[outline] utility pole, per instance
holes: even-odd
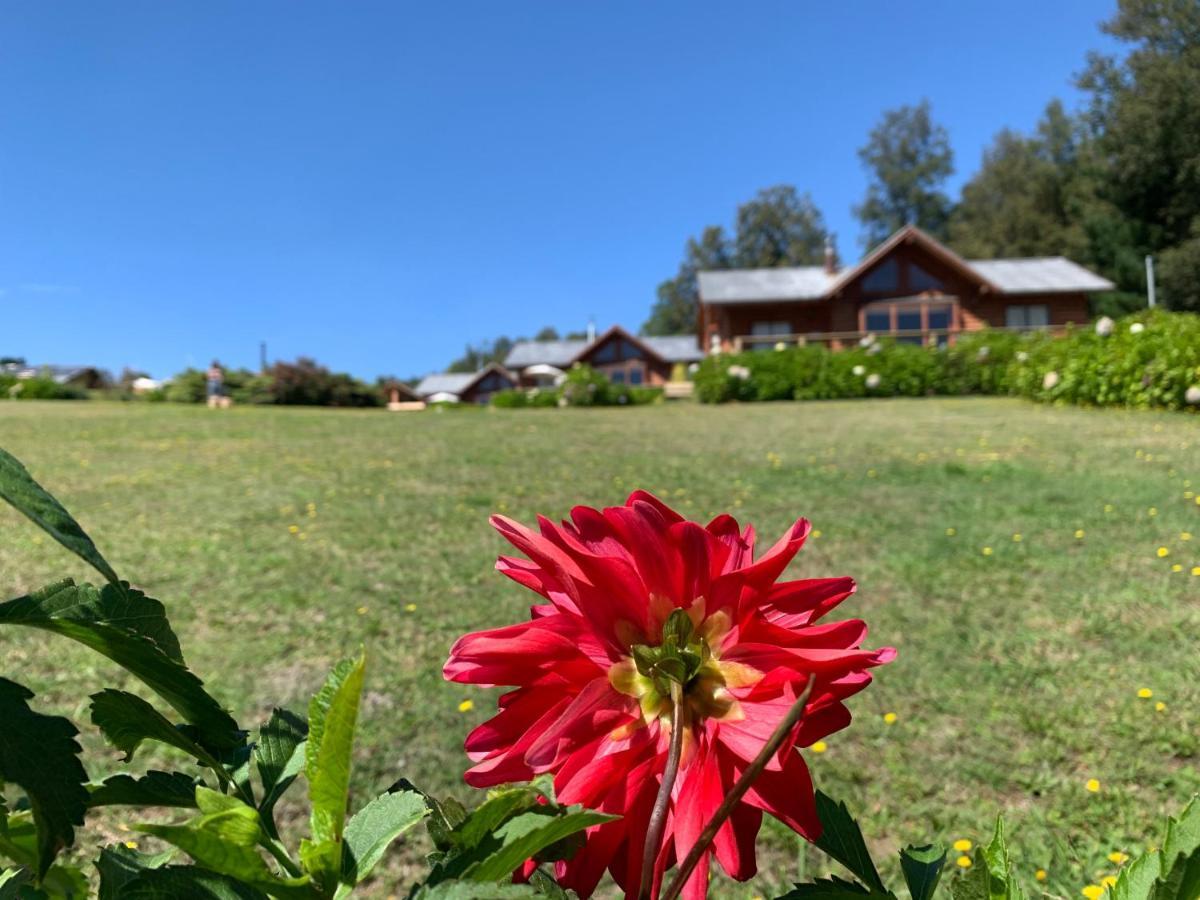
[[[1147,284],[1148,305],[1151,309],[1156,306],[1156,299],[1153,258],[1151,255],[1146,255],[1145,261]]]

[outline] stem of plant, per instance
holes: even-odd
[[[292,877],[301,877],[303,873],[301,869],[291,858],[284,847],[276,840],[268,838],[261,843],[279,863],[282,868]]]
[[[659,900],[675,900],[682,891],[688,879],[711,844],[719,830],[787,737],[803,718],[805,707],[812,690],[814,679],[810,676],[808,684],[752,762],[720,805],[679,867],[665,891],[659,895]]]
[[[671,688],[672,709],[671,714],[671,733],[668,756],[662,780],[649,821],[643,853],[639,900],[652,900],[653,878],[671,794],[678,770],[682,747],[684,724],[681,710],[683,699],[682,685],[672,681]]]

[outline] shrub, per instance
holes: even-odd
[[[696,396],[703,402],[796,399],[841,399],[871,396],[900,396],[984,394],[1014,394],[1041,401],[1065,402],[1085,405],[1175,409],[1196,408],[1196,402],[1188,403],[1188,388],[1200,387],[1200,315],[1154,310],[1120,319],[1108,334],[1100,334],[1095,327],[1071,328],[1065,336],[986,330],[961,336],[954,346],[938,349],[886,342],[835,352],[817,346],[710,356],[704,360],[695,378]]]
[[[576,364],[568,371],[561,387],[561,394],[567,406],[585,407],[610,405],[610,383],[605,376],[585,364]]]
[[[39,376],[25,379],[17,379],[11,376],[5,376],[5,381],[0,383],[5,395],[11,398],[26,400],[83,400],[89,397],[84,389],[69,385],[60,384],[52,378]]]

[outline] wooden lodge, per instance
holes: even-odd
[[[618,325],[612,327],[594,339],[539,341],[522,341],[515,344],[505,360],[505,367],[516,376],[522,387],[552,386],[575,364],[585,364],[603,374],[614,384],[662,386],[671,382],[678,366],[686,366],[701,359],[703,354],[694,336],[686,335],[652,337],[636,336]]]
[[[1089,320],[1089,295],[1114,289],[1114,284],[1064,257],[967,260],[911,224],[899,230],[855,265],[841,270],[831,246],[827,246],[825,265],[816,266],[704,271],[699,273],[698,340],[708,351],[731,351],[784,344],[823,343],[836,350],[868,335],[927,345],[951,343],[957,333],[989,327],[1014,330],[1055,329]]]

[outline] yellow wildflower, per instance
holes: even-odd
[[[972,861],[970,857],[964,854],[957,857],[956,864],[961,868],[965,869],[971,867]]]
[[[1193,536],[1190,532],[1185,531],[1180,533],[1180,541],[1190,541]]]
[[[812,752],[820,754],[825,752],[828,748],[825,741],[818,740],[812,744],[810,748]]]
[[[1147,510],[1148,516],[1153,517],[1157,516],[1158,512],[1157,508],[1152,507]]]
[[[1106,887],[1112,887],[1118,881],[1116,876],[1109,875],[1101,879],[1101,884]]]
[[[1092,884],[1086,886],[1081,890],[1081,894],[1089,900],[1098,900],[1105,892],[1104,888],[1099,885]]]
[[[1137,696],[1142,699],[1148,699],[1152,697],[1153,693],[1152,689],[1146,687],[1142,687],[1137,692]]]
[[[368,607],[364,605],[357,607],[356,611],[359,615],[363,615],[367,613]]]
[[[1169,548],[1165,547],[1159,547],[1156,552],[1159,558],[1164,558],[1168,556],[1170,552]]]
[[[1129,859],[1128,855],[1120,851],[1113,851],[1107,855],[1107,859],[1111,862],[1117,865],[1121,865]]]
[[[953,849],[961,853],[967,852],[971,850],[973,845],[971,841],[967,839],[958,839],[953,844]]]
[[[1013,542],[1019,543],[1023,540],[1023,536],[1019,533],[1013,533],[1012,538]]]
[[[952,537],[956,535],[956,529],[953,527],[948,527],[945,531],[946,536],[950,536]]]
[[[1191,572],[1191,576],[1200,576],[1200,565],[1192,567]]]
[[[1082,539],[1085,535],[1085,531],[1082,529],[1077,529],[1074,533],[1074,537],[1077,539]]]
[[[474,705],[473,701],[469,699],[465,699],[458,704],[457,710],[463,713],[471,711],[473,709]]]
[[[1045,869],[1038,869],[1035,873],[1035,879],[1040,882],[1046,881],[1048,874]]]
[[[814,529],[811,533],[811,537],[814,539],[820,538],[822,536],[822,532],[818,529]]]
[[[994,551],[990,546],[984,546],[981,551],[983,556],[992,556]]]
[[[890,725],[895,723],[897,719],[897,714],[894,712],[888,712],[883,715],[883,719],[884,723]]]
[[[417,607],[416,603],[407,603],[404,608],[405,611],[411,613],[416,611]]]
[[[288,526],[289,533],[293,534],[298,534],[300,530],[298,525],[293,524]]]
[[[1183,568],[1182,564],[1176,563],[1172,565],[1171,570],[1173,573],[1177,573],[1182,572]]]
[[[1165,711],[1166,707],[1165,702],[1161,701],[1157,701],[1155,704],[1155,709],[1157,712],[1161,712]]]
[[[132,840],[124,841],[124,845],[129,849],[137,849],[138,843]]]
[[[1092,778],[1085,783],[1086,790],[1090,792],[1100,792],[1101,786],[1099,780]]]

